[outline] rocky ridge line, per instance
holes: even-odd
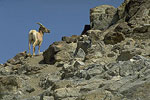
[[[93,8],[90,11],[90,25],[86,25],[83,31],[80,36],[75,35],[68,37],[62,37],[62,41],[57,41],[50,45],[48,49],[44,51],[43,55],[31,57],[25,52],[18,53],[14,58],[10,59],[5,63],[0,65],[0,100],[149,100],[150,98],[149,94],[150,90],[150,39],[150,0],[125,0],[122,5],[117,8],[108,5],[104,5]]]

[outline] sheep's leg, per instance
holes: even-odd
[[[35,56],[35,46],[33,46],[33,56]]]
[[[38,50],[40,56],[40,44]]]
[[[35,56],[35,52],[36,40],[33,44],[33,56]]]

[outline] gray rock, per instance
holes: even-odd
[[[115,16],[117,9],[112,6],[106,5],[101,5],[103,6],[99,6],[91,9],[90,12],[90,24],[92,29],[104,30],[106,29],[115,23],[116,23],[116,22],[118,19],[116,14]]]
[[[66,42],[62,41],[60,42],[56,42],[49,46],[49,47],[43,54],[45,64],[46,63],[53,64],[57,62],[63,61],[67,61],[71,59],[74,55],[74,54],[76,47],[76,43],[72,43],[68,44]]]
[[[122,22],[118,23],[119,24],[115,27],[114,31],[116,32],[120,32],[124,34],[126,36],[130,36],[132,32],[132,30],[128,24],[127,22]]]
[[[9,63],[13,65],[19,64],[23,64],[22,60],[27,58],[28,57],[27,52],[28,51],[24,51],[24,52],[19,53],[14,57],[11,59],[7,60],[7,63]]]
[[[149,24],[149,9],[148,11],[150,2],[145,0],[143,1],[134,0],[130,0],[127,4],[125,10],[125,20],[129,22],[129,23],[134,25],[137,24],[135,25],[142,24]],[[140,8],[138,8],[139,6],[140,4]]]
[[[17,97],[13,95],[7,95],[9,94],[5,95],[1,98],[1,97],[0,95],[0,100],[20,100],[18,99],[17,98]]]
[[[149,83],[150,85],[149,81],[148,83],[144,83],[137,85],[134,86],[128,90],[122,92],[123,96],[124,95],[129,99],[136,100],[140,100],[145,99],[143,100],[148,100],[150,97],[148,93],[150,92],[149,89]]]
[[[4,67],[0,68],[0,75],[10,75],[14,73],[11,69],[11,67],[9,66]]]
[[[104,43],[107,44],[112,44],[113,45],[118,43],[124,40],[125,40],[125,36],[121,33],[115,32],[110,32],[106,34],[104,38]]]
[[[53,98],[51,97],[53,94],[52,87],[47,88],[43,93],[42,92],[40,96],[41,98],[42,99],[43,99],[45,95],[47,98],[47,96]]]
[[[45,96],[44,95],[43,100],[54,100],[54,97],[52,96]]]
[[[55,97],[58,99],[62,99],[68,97],[76,97],[80,96],[79,90],[81,89],[78,88],[58,88],[60,89],[56,89],[54,92]]]
[[[19,78],[15,76],[5,76],[7,77],[3,76],[3,78],[1,75],[0,80],[0,85],[1,85],[0,89],[1,91],[0,92],[12,91],[16,91],[14,90],[18,89],[18,87],[22,84],[20,83],[19,82]]]
[[[25,99],[22,100],[40,100],[40,96],[33,96],[33,97]]]
[[[126,6],[129,2],[131,0],[124,0],[124,1],[117,9],[118,13],[117,13],[119,18],[121,21],[125,21],[124,15],[125,15]]]
[[[101,65],[91,64],[93,65],[89,65],[89,66],[84,68],[84,69],[77,71],[77,73],[75,75],[76,77],[81,78],[86,78],[84,79],[88,80],[95,77],[96,76],[102,74],[102,73],[104,70],[102,65]]]
[[[91,46],[92,47],[88,49],[88,53],[86,55],[85,59],[85,63],[89,63],[94,64],[92,63],[96,64],[94,63],[99,64],[100,64],[106,61],[105,58],[106,60],[105,53],[110,50],[107,48],[106,49],[106,45],[102,42],[99,42],[95,44]]]
[[[85,34],[89,36],[92,42],[92,44],[94,44],[98,42],[103,39],[102,31],[100,30],[90,30],[85,33]]]
[[[33,92],[34,91],[36,90],[32,87],[27,87],[26,91],[29,93]]]
[[[134,55],[129,51],[122,51],[118,57],[117,60],[120,61],[126,61],[131,59]]]
[[[77,97],[68,97],[63,99],[61,100],[77,100]]]
[[[71,80],[64,79],[62,80],[61,80],[54,82],[54,84],[52,88],[52,90],[55,90],[60,88],[64,88],[73,87],[75,85],[75,81]]]
[[[148,26],[138,26],[135,28],[134,28],[133,32],[136,33],[144,33],[148,32],[148,30],[150,26],[150,25]]]
[[[87,53],[87,49],[91,47],[92,44],[90,38],[86,35],[82,35],[82,37],[80,37],[79,42],[78,40],[77,47],[75,52],[75,56],[78,52],[78,51],[80,48],[83,49],[85,53]]]
[[[75,58],[82,60],[84,60],[86,55],[83,49],[79,48],[78,52],[76,53]]]
[[[114,57],[116,55],[114,53],[110,53],[106,56],[110,57]]]
[[[53,86],[54,82],[58,81],[60,78],[60,76],[56,74],[60,74],[58,73],[54,73],[52,74],[47,74],[41,77],[40,79],[39,86],[44,89],[47,89]]]
[[[65,64],[61,72],[62,72],[61,79],[65,79],[72,78],[73,77],[76,70],[78,70],[76,67],[75,69],[73,65],[71,65]]]
[[[76,61],[74,64],[74,68],[77,69],[75,68],[80,69],[81,66],[85,66],[85,63],[80,61]]]
[[[62,41],[66,41],[68,43],[76,43],[78,41],[79,37],[80,36],[74,35],[70,36],[72,37],[65,37],[67,36],[62,37]]]
[[[117,99],[119,100],[119,96],[118,98],[114,98],[112,94],[111,93],[111,92],[105,90],[101,90],[97,89],[99,90],[95,90],[87,93],[79,97],[77,100],[99,100],[100,97],[102,100],[112,100],[110,99],[114,100],[118,100]],[[120,100],[121,100],[121,99],[120,98]]]

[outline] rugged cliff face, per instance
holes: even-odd
[[[84,30],[80,36],[74,35],[70,37],[62,37],[62,41],[55,42],[50,45],[48,49],[44,51],[43,55],[39,55],[34,57],[30,57],[26,52],[18,53],[14,58],[10,59],[5,63],[0,66],[0,100],[149,100],[150,98],[149,91],[150,93],[150,0],[125,0],[123,4],[117,8],[108,5],[104,5],[93,8],[90,11],[90,25],[86,25]]]

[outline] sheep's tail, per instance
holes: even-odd
[[[32,29],[29,33],[29,39],[33,37],[33,31]]]

